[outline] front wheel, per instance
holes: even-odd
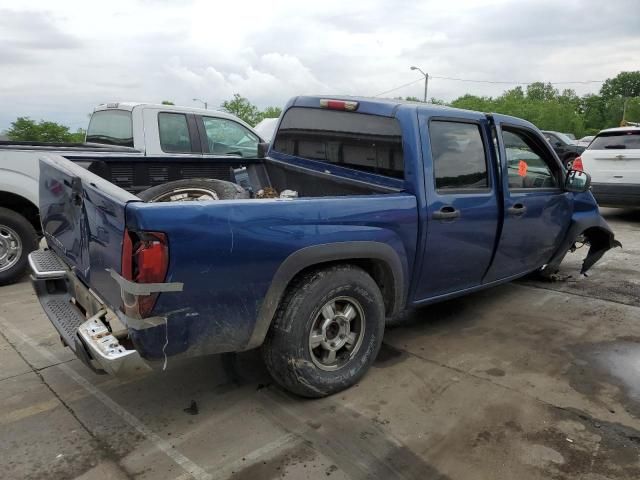
[[[13,283],[20,279],[26,270],[27,266],[27,257],[30,252],[38,248],[38,237],[34,228],[28,220],[20,214],[8,209],[0,207],[0,285]]]
[[[375,281],[362,269],[348,264],[315,271],[299,278],[290,288],[280,306],[263,347],[263,357],[272,376],[280,385],[296,394],[307,397],[322,397],[345,389],[356,383],[367,371],[379,351],[384,330],[385,312],[382,295]]]

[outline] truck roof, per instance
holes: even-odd
[[[170,105],[153,103],[139,102],[110,102],[101,104],[100,104],[94,108],[94,112],[103,110],[116,109],[130,111],[138,107],[143,107],[159,108],[166,111],[174,111],[184,113],[190,113],[213,116],[223,118],[238,120],[235,116],[226,112],[218,110],[213,110],[177,105]]]
[[[605,129],[601,130],[598,134],[606,132],[621,132],[636,131],[640,131],[640,126],[627,126],[623,127],[617,127]]]
[[[444,115],[450,114],[456,112],[464,113],[473,111],[443,105],[439,105],[415,101],[373,97],[338,95],[308,95],[295,97],[288,102],[287,106],[298,106],[317,107],[320,99],[329,99],[349,101],[355,101],[367,108],[370,112],[378,115],[393,116],[398,108],[412,108],[428,112],[433,116]],[[508,118],[513,119],[514,123],[523,125],[536,126],[525,120],[511,116],[499,114],[502,118]],[[480,112],[490,115],[498,115],[491,112]]]

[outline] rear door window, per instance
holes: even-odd
[[[607,150],[630,149],[640,149],[640,130],[628,130],[630,131],[609,132],[605,132],[598,135],[587,148],[589,150]]]
[[[87,142],[129,147],[133,147],[132,118],[130,111],[112,109],[114,110],[103,110],[94,112],[91,118],[87,132],[86,140]]]
[[[486,153],[479,125],[474,123],[465,123],[453,121],[432,120],[429,125],[429,131],[436,189],[441,190],[470,190],[485,189],[489,187]]]
[[[186,114],[160,112],[162,113],[158,113],[159,137],[162,150],[167,153],[192,153],[191,141]]]
[[[401,130],[398,121],[394,118],[359,113],[296,107],[292,107],[284,114],[273,145],[274,151],[303,158],[325,162],[345,167],[402,179],[404,175],[404,168]]]

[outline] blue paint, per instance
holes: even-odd
[[[399,192],[376,195],[263,200],[145,204],[77,166],[68,172],[65,165],[45,162],[41,175],[41,209],[45,230],[57,239],[48,244],[73,267],[80,278],[97,291],[114,310],[120,308],[120,293],[115,282],[106,274],[107,267],[119,271],[123,229],[165,232],[168,238],[170,258],[167,282],[183,282],[183,292],[160,294],[153,314],[167,317],[168,324],[142,330],[129,329],[133,342],[146,359],[181,353],[199,354],[242,350],[251,338],[263,300],[280,265],[293,253],[311,245],[338,244],[347,241],[376,241],[390,246],[401,260],[404,276],[406,305],[418,305],[460,295],[522,276],[541,267],[556,253],[570,225],[579,217],[585,224],[606,226],[590,193],[572,194],[559,189],[509,193],[505,150],[500,139],[495,150],[491,132],[505,124],[528,128],[542,139],[540,132],[528,122],[512,118],[440,107],[374,99],[356,99],[359,103],[358,112],[398,118],[403,134],[405,178],[400,180],[269,151],[270,158],[315,170],[394,189]],[[433,118],[474,122],[479,125],[489,162],[489,189],[470,193],[435,191],[428,128]],[[71,206],[71,189],[67,184],[58,198],[51,191],[51,185],[69,183],[73,175],[82,178],[83,206]],[[461,211],[461,217],[451,221],[433,220],[432,215],[447,204]],[[318,108],[320,97],[296,97],[287,106]],[[508,209],[520,201],[527,204],[527,213],[518,219],[507,214]]]

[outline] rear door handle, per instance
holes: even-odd
[[[511,207],[507,210],[510,215],[516,216],[520,216],[526,213],[527,208],[521,203],[516,203]]]
[[[437,211],[432,214],[432,218],[441,220],[446,219],[452,219],[460,217],[460,211],[452,206],[448,205],[443,207],[438,211]]]

